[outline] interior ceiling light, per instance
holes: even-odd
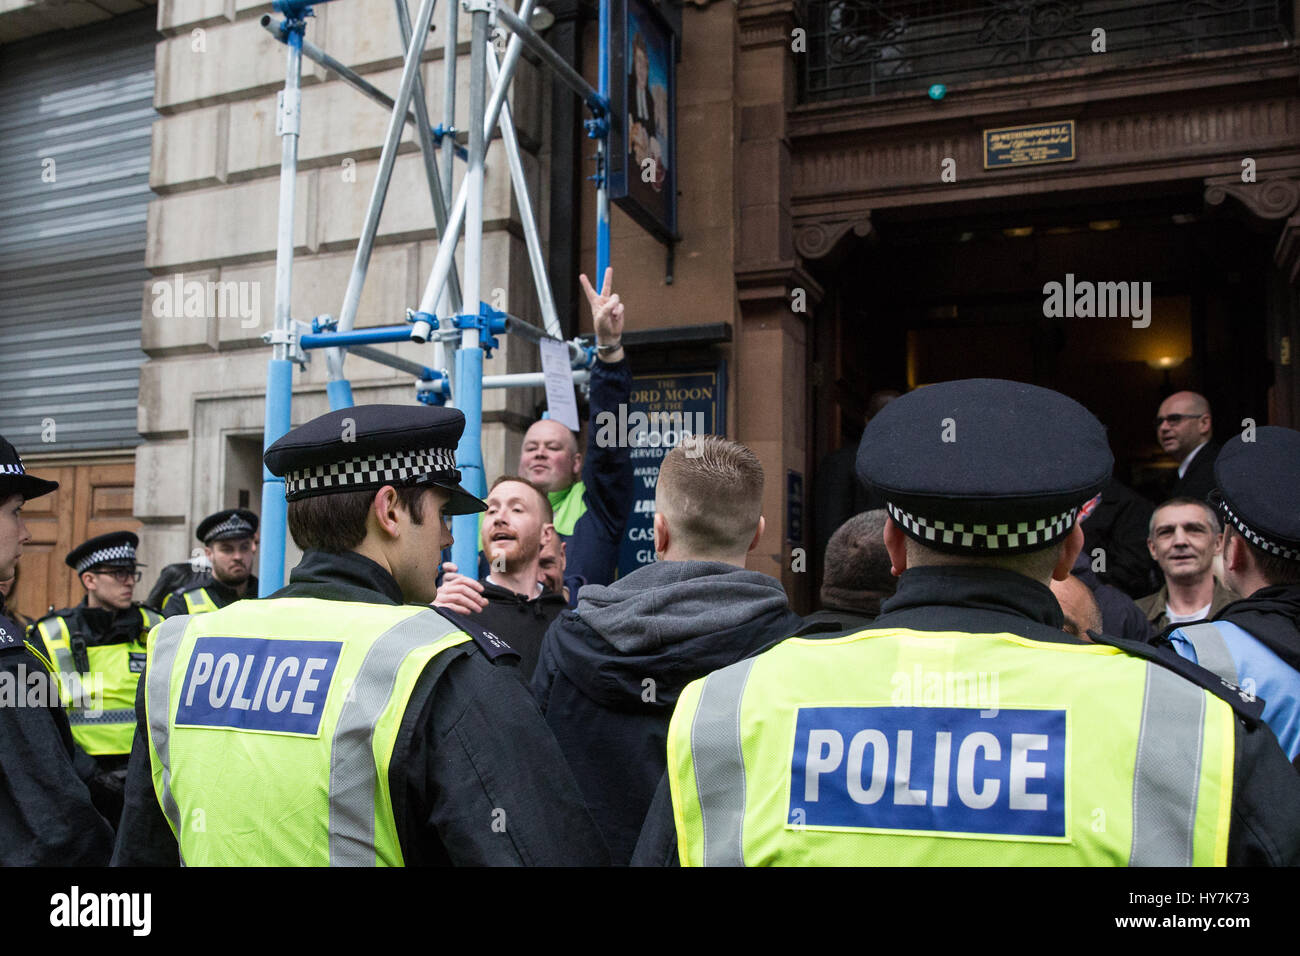
[[[1116,229],[1120,227],[1120,220],[1096,220],[1089,222],[1089,228],[1095,231],[1108,231]]]
[[[1034,227],[1029,226],[1018,227],[1003,229],[1003,235],[1009,238],[1018,238],[1027,237],[1033,234]]]

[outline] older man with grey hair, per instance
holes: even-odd
[[[1148,548],[1164,575],[1165,583],[1160,590],[1135,602],[1158,633],[1168,626],[1211,618],[1223,607],[1237,599],[1238,595],[1214,577],[1214,559],[1222,550],[1221,524],[1215,512],[1207,503],[1193,498],[1181,497],[1167,500],[1153,512],[1149,525]]]

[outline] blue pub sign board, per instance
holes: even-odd
[[[654,561],[653,523],[656,487],[660,465],[665,455],[688,435],[726,435],[726,362],[719,362],[716,367],[701,371],[635,374],[625,418],[610,423],[616,435],[629,444],[634,474],[634,503],[619,551],[618,572],[620,577]],[[598,423],[593,419],[588,428],[599,428]]]

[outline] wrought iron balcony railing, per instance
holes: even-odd
[[[1290,39],[1294,32],[1292,0],[1181,0],[1177,2],[1134,2],[1127,0],[1072,2],[1065,0],[1005,0],[1001,2],[926,2],[891,0],[805,0],[802,11],[808,46],[803,60],[802,99],[807,102],[926,89],[934,84],[952,85],[977,80],[1042,73],[1088,66],[1090,59],[1104,55],[1108,63],[1166,60],[1207,51],[1236,48]],[[1094,52],[1097,29],[1104,30],[1105,54]]]

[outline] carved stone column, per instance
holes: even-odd
[[[735,269],[740,314],[736,338],[738,439],[757,453],[765,469],[764,513],[767,525],[750,566],[781,579],[796,611],[810,611],[814,584],[808,556],[811,478],[807,368],[810,319],[823,290],[804,269],[795,250],[791,203],[791,161],[786,129],[788,110],[794,105],[798,63],[792,48],[792,31],[797,25],[794,0],[739,0],[739,44],[735,85],[740,121]],[[795,535],[789,524],[788,473],[796,472],[803,478],[802,533]],[[792,549],[805,548],[802,559]]]

